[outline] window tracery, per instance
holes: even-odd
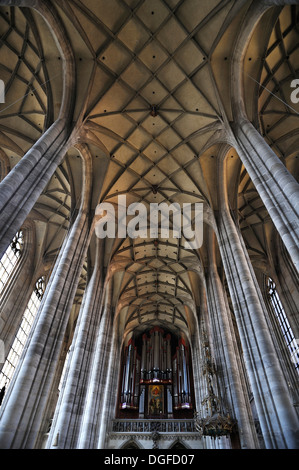
[[[285,341],[289,351],[291,358],[292,363],[294,363],[296,369],[299,374],[299,340],[295,338],[291,327],[278,294],[275,283],[270,277],[266,277],[265,280],[267,298],[274,314],[278,322],[280,329],[282,335]]]

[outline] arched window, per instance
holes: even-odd
[[[0,376],[0,388],[8,385],[12,378],[14,372],[16,368],[24,347],[40,304],[45,290],[45,277],[41,276],[37,281],[23,316],[21,323],[2,369]]]
[[[282,305],[277,292],[275,283],[270,277],[266,277],[265,280],[267,297],[269,301],[271,309],[273,312],[279,324],[280,330],[288,348],[291,358],[291,360],[294,364],[299,374],[299,346],[295,338],[292,330]]]
[[[0,292],[2,291],[6,284],[9,278],[13,271],[13,270],[21,256],[23,249],[24,242],[23,235],[23,231],[18,231],[6,251],[2,257],[0,263]]]

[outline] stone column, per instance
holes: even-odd
[[[281,161],[268,145],[258,131],[247,119],[243,118],[238,120],[233,127],[235,142],[235,147],[238,152],[239,156],[259,194],[274,224],[284,243],[298,272],[299,270],[299,185]]]
[[[59,357],[69,317],[86,253],[89,243],[89,209],[91,194],[91,180],[92,176],[91,157],[84,151],[84,160],[82,196],[82,200],[78,215],[62,247],[34,323],[23,354],[12,381],[5,400],[1,407],[0,448],[33,448],[39,432],[44,410],[46,406]]]
[[[0,191],[1,195],[0,210],[1,225],[0,230],[0,257],[4,253],[11,240],[24,221],[42,192],[50,180],[57,167],[61,162],[67,149],[67,145],[71,132],[75,91],[75,62],[72,50],[65,30],[53,4],[46,0],[9,0],[0,0],[0,5],[16,6],[33,8],[40,14],[50,26],[53,35],[62,57],[63,92],[61,109],[58,118],[54,123],[40,138],[20,161],[9,173],[0,184]]]
[[[77,448],[82,449],[96,449],[99,436],[102,406],[105,396],[105,386],[107,381],[109,370],[109,362],[111,359],[111,351],[112,329],[114,312],[111,305],[112,297],[112,278],[107,283],[105,288],[106,292],[105,303],[97,335],[92,361],[92,368],[89,379],[87,392],[84,407],[82,422],[78,441]],[[111,394],[112,390],[106,392]],[[115,361],[114,356],[111,360]]]
[[[95,263],[92,276],[87,287],[80,311],[72,344],[72,349],[67,368],[64,386],[61,391],[58,403],[56,407],[51,430],[49,436],[47,448],[64,449],[76,448],[83,410],[83,405],[86,392],[92,355],[95,345],[95,339],[100,319],[100,312],[102,308],[103,282],[103,250],[102,241],[97,239]]]
[[[118,338],[118,332],[116,327],[114,327],[109,339],[109,345],[108,350],[109,360],[107,370],[107,375],[102,391],[103,400],[99,410],[99,418],[100,424],[97,445],[96,449],[106,449],[107,435],[109,431],[111,419],[114,418],[115,408],[117,402],[118,386],[118,382],[120,370],[120,346]]]
[[[232,112],[234,120],[227,132],[231,137],[231,143],[237,150],[240,158],[257,190],[298,271],[299,271],[299,185],[261,135],[249,120],[246,112],[244,98],[244,59],[249,42],[256,27],[262,16],[268,8],[272,6],[293,3],[286,0],[265,0],[252,2],[240,31],[232,59],[231,81],[232,101]]]
[[[69,336],[67,333],[64,338],[64,339],[59,358],[58,363],[55,370],[55,374],[52,382],[51,389],[48,395],[47,404],[44,411],[38,438],[35,444],[35,449],[45,449],[48,442],[49,435],[52,427],[53,419],[58,400],[59,400],[59,387],[61,383],[61,379],[64,368],[65,363],[69,349]]]
[[[220,157],[218,185],[219,189],[219,212],[217,224],[218,228],[217,238],[235,314],[243,350],[245,362],[260,421],[264,439],[267,448],[298,448],[299,444],[298,440],[299,436],[298,421],[277,356],[264,315],[266,309],[262,301],[262,297],[258,290],[258,285],[248,261],[245,251],[235,224],[230,214],[226,188],[225,173],[225,159]]]
[[[210,322],[213,330],[214,344],[218,346],[218,355],[221,361],[221,368],[224,374],[227,375],[228,393],[230,397],[229,404],[237,421],[241,448],[246,449],[253,449],[259,447],[250,406],[249,399],[243,374],[240,368],[240,359],[238,360],[239,354],[234,335],[232,322],[225,299],[225,295],[221,281],[218,272],[215,257],[214,235],[210,228],[209,233],[208,249],[209,265],[207,275],[207,287],[208,307],[210,315]]]

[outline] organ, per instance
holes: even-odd
[[[191,414],[193,409],[192,374],[191,361],[189,348],[184,339],[165,331],[161,327],[156,326],[136,338],[132,337],[123,351],[120,386],[120,399],[119,416],[146,418],[171,418]]]

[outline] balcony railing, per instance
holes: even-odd
[[[112,425],[112,433],[151,433],[155,432],[162,433],[197,433],[193,419],[187,420],[164,419],[158,420],[129,419],[131,420],[123,419],[119,419],[117,420],[113,420]]]

